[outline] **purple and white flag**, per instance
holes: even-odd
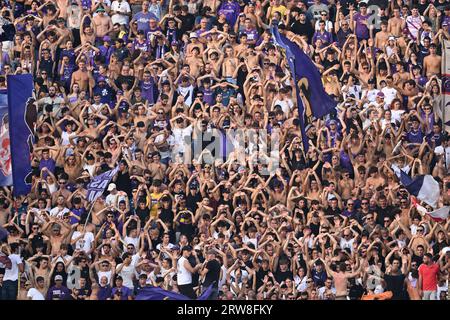
[[[92,203],[96,201],[103,193],[113,177],[115,176],[119,169],[118,165],[117,167],[97,176],[93,178],[93,180],[88,184],[87,189],[88,191],[87,196],[87,200]]]

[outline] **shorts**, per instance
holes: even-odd
[[[437,292],[435,291],[423,291],[422,301],[423,300],[437,300]]]

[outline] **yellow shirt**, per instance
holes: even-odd
[[[287,9],[284,5],[279,5],[281,6],[272,6],[271,9],[271,18],[274,18],[274,14],[275,12],[279,12],[281,15],[281,17],[284,17],[285,14]]]
[[[151,197],[150,202],[151,207],[150,208],[150,216],[152,217],[156,217],[159,206],[159,199],[162,197],[163,193],[159,192],[161,193],[151,193],[150,196]]]

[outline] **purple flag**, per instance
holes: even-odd
[[[119,168],[118,165],[117,167],[93,178],[93,180],[88,184],[87,188],[88,192],[87,196],[87,200],[92,203],[96,201],[96,199],[100,197],[103,193],[113,177],[118,172]]]

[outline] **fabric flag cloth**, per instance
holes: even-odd
[[[430,175],[418,175],[413,179],[406,174],[403,170],[399,170],[400,172],[400,181],[403,186],[407,189],[410,194],[416,196],[420,200],[428,204],[434,208],[436,208],[439,200],[440,192],[439,183]],[[396,171],[396,169],[392,168]]]
[[[294,88],[295,88],[297,104],[298,108],[299,122],[302,138],[303,147],[306,154],[309,148],[309,140],[306,134],[305,117],[305,111],[303,103],[301,97],[299,93],[299,89],[297,85],[297,75],[295,65],[295,58],[294,54],[289,46],[285,44],[280,35],[278,31],[278,27],[275,25],[271,25],[271,33],[273,38],[274,44],[285,49],[285,52],[288,63],[294,82]]]
[[[21,75],[7,75],[7,82],[8,108],[8,115],[10,139],[10,145],[12,165],[13,186],[14,184],[13,195],[15,196],[28,194],[31,189],[31,172],[32,174],[30,159],[32,149],[34,133],[34,121],[30,114],[34,115],[36,110],[33,97],[33,78],[31,74],[25,74]]]
[[[438,221],[445,221],[448,217],[450,209],[450,206],[445,206],[438,209],[430,212],[424,207],[420,205],[415,197],[412,197],[412,203],[416,208],[417,210],[422,216],[429,215],[433,220]]]
[[[309,145],[305,134],[305,117],[309,112],[316,118],[320,118],[335,111],[336,103],[326,92],[323,86],[320,73],[312,61],[297,44],[287,39],[287,37],[279,33],[277,25],[273,24],[271,30],[275,45],[279,46],[285,49],[287,61],[294,80],[294,84],[296,91],[301,130],[303,138],[304,147],[306,152]],[[299,93],[301,88],[303,95],[304,101]],[[299,89],[299,83],[302,85]]]
[[[14,40],[15,32],[16,31],[15,28],[14,24],[12,23],[8,20],[2,17],[0,17],[0,41],[12,41]]]
[[[10,186],[13,184],[12,173],[12,165],[10,145],[8,113],[7,90],[0,90],[0,153],[0,186]]]
[[[146,287],[139,290],[135,300],[193,300],[184,295],[174,292],[163,289],[159,287]],[[213,284],[212,284],[195,300],[208,300],[213,290]]]
[[[445,130],[450,134],[450,40],[443,40],[441,72],[442,74],[442,94],[436,101],[437,105],[433,108],[441,119],[443,118],[444,126]]]
[[[87,189],[88,193],[87,194],[87,199],[90,203],[94,203],[104,192],[111,180],[117,173],[119,169],[119,165],[117,167],[101,174],[93,178],[93,180],[88,184]]]

